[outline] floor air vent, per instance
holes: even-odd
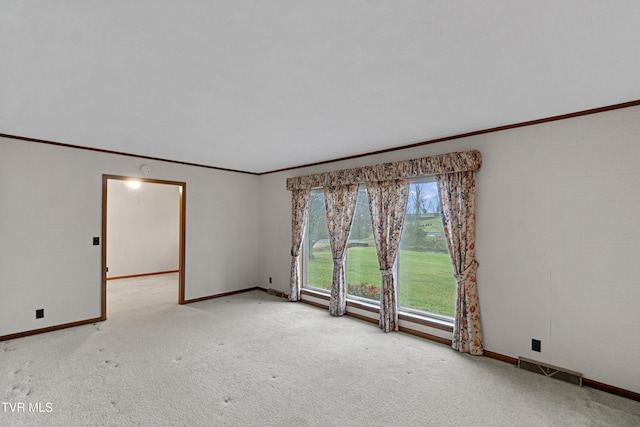
[[[582,374],[578,372],[573,371],[548,364],[519,356],[518,363],[518,368],[522,369],[560,380],[581,386],[582,386]]]

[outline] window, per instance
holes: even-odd
[[[311,189],[309,209],[309,215],[305,241],[306,245],[304,253],[305,255],[306,275],[305,286],[329,290],[331,289],[333,266],[333,260],[328,235],[323,189]]]
[[[359,189],[352,227],[348,243],[346,276],[347,282],[347,291],[350,296],[372,299],[378,301],[380,296],[380,276],[369,208],[366,187],[362,184]],[[323,189],[312,189],[310,198],[309,217],[307,229],[306,264],[306,286],[322,289],[331,290],[333,268],[333,261],[327,229]]]
[[[456,283],[453,268],[445,240],[441,214],[441,208],[436,180],[416,180],[411,182],[409,197],[398,259],[399,266],[398,285],[400,295],[399,302],[401,309],[417,310],[449,317],[454,317],[456,290]]]
[[[359,187],[355,212],[349,239],[346,258],[347,268],[346,276],[347,294],[352,297],[358,297],[380,301],[380,275],[377,254],[373,234],[371,217],[366,186],[362,183]]]
[[[400,309],[404,311],[419,311],[447,317],[454,316],[456,284],[453,274],[453,269],[444,236],[436,179],[412,180],[396,270]],[[346,273],[347,293],[350,298],[365,299],[372,303],[379,302],[381,281],[371,222],[366,185],[360,185],[346,257],[347,269]],[[323,193],[322,189],[312,189],[305,252],[306,278],[304,286],[330,290],[332,278],[333,262],[328,236]]]

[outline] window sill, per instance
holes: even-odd
[[[400,311],[399,314],[399,320],[403,320],[405,321],[422,325],[448,332],[453,333],[453,322],[449,322],[444,320],[432,317],[425,315],[417,315],[417,314]]]
[[[400,311],[399,314],[399,320],[415,324],[422,325],[427,327],[452,333],[453,331],[453,323],[445,320],[425,315]],[[361,300],[347,298],[347,307],[349,307],[373,313],[379,313],[379,304],[365,302]],[[305,288],[301,288],[301,294],[318,299],[329,301],[330,297],[329,291],[317,289]]]

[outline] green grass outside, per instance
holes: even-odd
[[[456,285],[449,255],[445,254],[400,250],[400,306],[448,316],[454,316]],[[365,283],[379,287],[381,281],[375,246],[366,247],[356,247],[348,249],[348,263],[347,280],[349,284]],[[331,287],[333,263],[330,251],[314,251],[313,258],[308,261],[308,284],[314,287],[327,289]]]
[[[443,225],[441,216],[437,215],[432,218],[422,219],[419,222],[422,229],[426,232],[443,232]],[[406,221],[405,224],[409,222],[410,221]]]

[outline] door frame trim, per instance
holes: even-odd
[[[107,264],[107,214],[108,192],[108,180],[131,181],[135,181],[158,184],[172,185],[180,187],[179,230],[179,269],[178,304],[185,304],[185,266],[186,244],[186,183],[182,182],[127,176],[102,174],[102,231],[101,266],[101,320],[107,320],[107,294],[106,290],[107,276],[106,272]]]

